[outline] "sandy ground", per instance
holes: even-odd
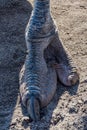
[[[69,88],[62,86],[58,81],[58,88],[53,100],[52,101],[44,111],[44,115],[42,119],[36,123],[32,122],[31,123],[27,117],[27,114],[26,109],[22,107],[20,103],[19,88],[19,84],[18,77],[20,69],[24,62],[26,53],[26,48],[24,35],[25,31],[25,28],[28,22],[32,9],[32,4],[33,0],[29,0],[30,2],[25,1],[27,0],[21,0],[21,2],[19,2],[19,1],[10,8],[4,9],[0,9],[0,130],[87,130],[87,64],[86,66],[87,60],[87,0],[52,0],[51,3],[52,9],[51,7],[52,14],[54,18],[56,21],[57,26],[59,29],[59,35],[63,42],[69,50],[75,62],[78,67],[80,75],[80,83],[77,85],[70,88]]]

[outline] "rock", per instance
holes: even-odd
[[[31,121],[32,120],[28,117],[26,116],[22,118],[22,123],[30,123]]]
[[[78,112],[78,108],[74,107],[73,107],[69,109],[69,113],[71,114],[76,113]]]

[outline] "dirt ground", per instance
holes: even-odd
[[[19,86],[19,81],[18,76],[22,65],[23,65],[25,58],[26,53],[25,36],[24,37],[25,29],[27,24],[33,7],[32,6],[33,0],[25,1],[27,0],[22,0],[17,2],[16,2],[12,7],[4,9],[0,9],[0,130],[87,130],[87,64],[87,9],[87,0],[51,0],[51,9],[54,20],[55,19],[57,26],[59,30],[59,35],[63,42],[71,53],[72,57],[73,57],[75,62],[78,67],[80,75],[80,80],[79,84],[70,88],[69,88],[62,86],[58,81],[58,88],[56,93],[52,101],[48,106],[48,107],[44,109],[44,115],[42,119],[36,123],[32,122],[29,121],[26,110],[20,103]]]

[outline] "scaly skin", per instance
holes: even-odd
[[[26,37],[26,42],[27,46],[28,54],[26,57],[25,63],[21,71],[20,76],[20,90],[21,98],[23,103],[27,108],[29,115],[30,116],[32,120],[37,121],[40,117],[39,112],[40,114],[40,108],[42,108],[48,105],[53,97],[55,93],[57,86],[57,81],[56,72],[54,68],[46,64],[47,60],[49,60],[50,53],[48,47],[50,48],[50,43],[56,32],[55,31],[55,26],[53,26],[53,22],[50,13],[50,9],[49,0],[35,0],[34,10],[33,10],[28,26],[27,24],[26,33],[25,39]],[[53,60],[55,59],[51,59],[51,61]]]
[[[50,0],[35,0],[34,8],[30,19],[26,29],[26,35],[25,35],[28,54],[26,57],[25,63],[20,73],[20,92],[23,105],[25,105],[32,120],[36,121],[40,119],[40,109],[48,105],[53,97],[55,93],[57,86],[57,76],[63,84],[67,86],[70,86],[76,84],[79,78],[76,68],[73,65],[72,59],[68,52],[65,48],[61,41],[59,39],[57,30],[53,20],[50,13]],[[56,71],[57,73],[57,75],[56,76]]]
[[[79,75],[76,65],[75,65],[71,56],[67,49],[64,45],[60,40],[58,36],[58,32],[56,32],[56,33],[53,40],[51,45],[54,49],[54,52],[56,56],[56,63],[52,65],[54,66],[52,67],[55,67],[57,74],[58,77],[62,84],[64,84],[66,86],[71,86],[76,84],[79,80]]]

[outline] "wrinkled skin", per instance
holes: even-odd
[[[20,73],[20,90],[22,101],[22,102],[27,109],[30,117],[35,121],[38,121],[36,120],[40,119],[40,109],[47,106],[49,104],[53,97],[55,93],[57,86],[57,77],[56,73],[55,68],[51,66],[50,61],[50,57],[53,58],[52,60],[51,58],[51,63],[54,62],[54,57],[51,55],[49,50],[50,46],[50,44],[44,51],[44,55],[42,59],[40,56],[40,61],[38,65],[39,70],[38,74],[39,72],[39,78],[40,86],[37,88],[37,86],[32,87],[32,89],[31,91],[30,89],[31,87],[28,87],[26,83],[27,81],[25,77],[26,77],[26,68],[28,68],[24,66],[26,66],[26,62],[25,60],[25,64],[22,69]],[[33,85],[34,83],[34,78],[33,80]],[[33,95],[30,94],[33,93]],[[38,88],[40,89],[39,91]],[[29,70],[28,71],[29,73]]]
[[[62,84],[66,86],[71,86],[76,84],[79,80],[79,75],[76,65],[75,65],[71,56],[67,49],[60,40],[58,36],[58,32],[57,32],[54,37],[54,40],[52,41],[51,48],[54,48],[55,64],[54,62],[53,66],[56,70],[58,79],[59,79]]]
[[[69,53],[58,37],[58,33],[55,25],[50,13],[50,0],[35,0],[35,2],[34,9],[32,13],[31,18],[26,29],[26,42],[28,53],[26,57],[25,63],[21,70],[19,78],[20,80],[20,89],[21,99],[23,104],[27,109],[28,113],[32,120],[36,121],[40,119],[40,109],[47,106],[49,104],[53,97],[55,93],[57,86],[57,76],[63,85],[67,86],[71,86],[76,84],[79,79],[79,76],[76,67],[73,63],[72,59]],[[0,8],[10,7],[12,5],[18,1],[16,0],[0,0]]]
[[[71,57],[66,49],[59,39],[57,30],[53,20],[50,13],[50,0],[35,0],[34,9],[32,13],[31,17],[27,26],[25,36],[26,40],[26,44],[28,52],[24,65],[21,70],[19,78],[20,78],[20,89],[21,99],[23,104],[27,109],[28,113],[32,120],[36,121],[40,119],[40,109],[47,106],[49,104],[53,97],[55,93],[57,86],[57,76],[61,82],[62,83],[67,86],[71,86],[75,84],[76,84],[79,79],[79,77],[75,66],[73,66],[73,62]]]
[[[39,118],[40,120],[40,109],[48,105],[52,99],[55,93],[57,86],[57,78],[55,68],[51,67],[48,62],[50,59],[50,57],[53,57],[53,58],[51,61],[54,62],[54,57],[54,56],[49,56],[52,55],[49,50],[52,39],[53,39],[56,32],[55,26],[50,14],[50,10],[49,0],[43,1],[39,0],[35,0],[34,9],[32,13],[31,17],[27,26],[25,35],[28,54],[26,57],[25,63],[20,74],[20,92],[23,105],[25,105],[32,120],[37,121]]]

